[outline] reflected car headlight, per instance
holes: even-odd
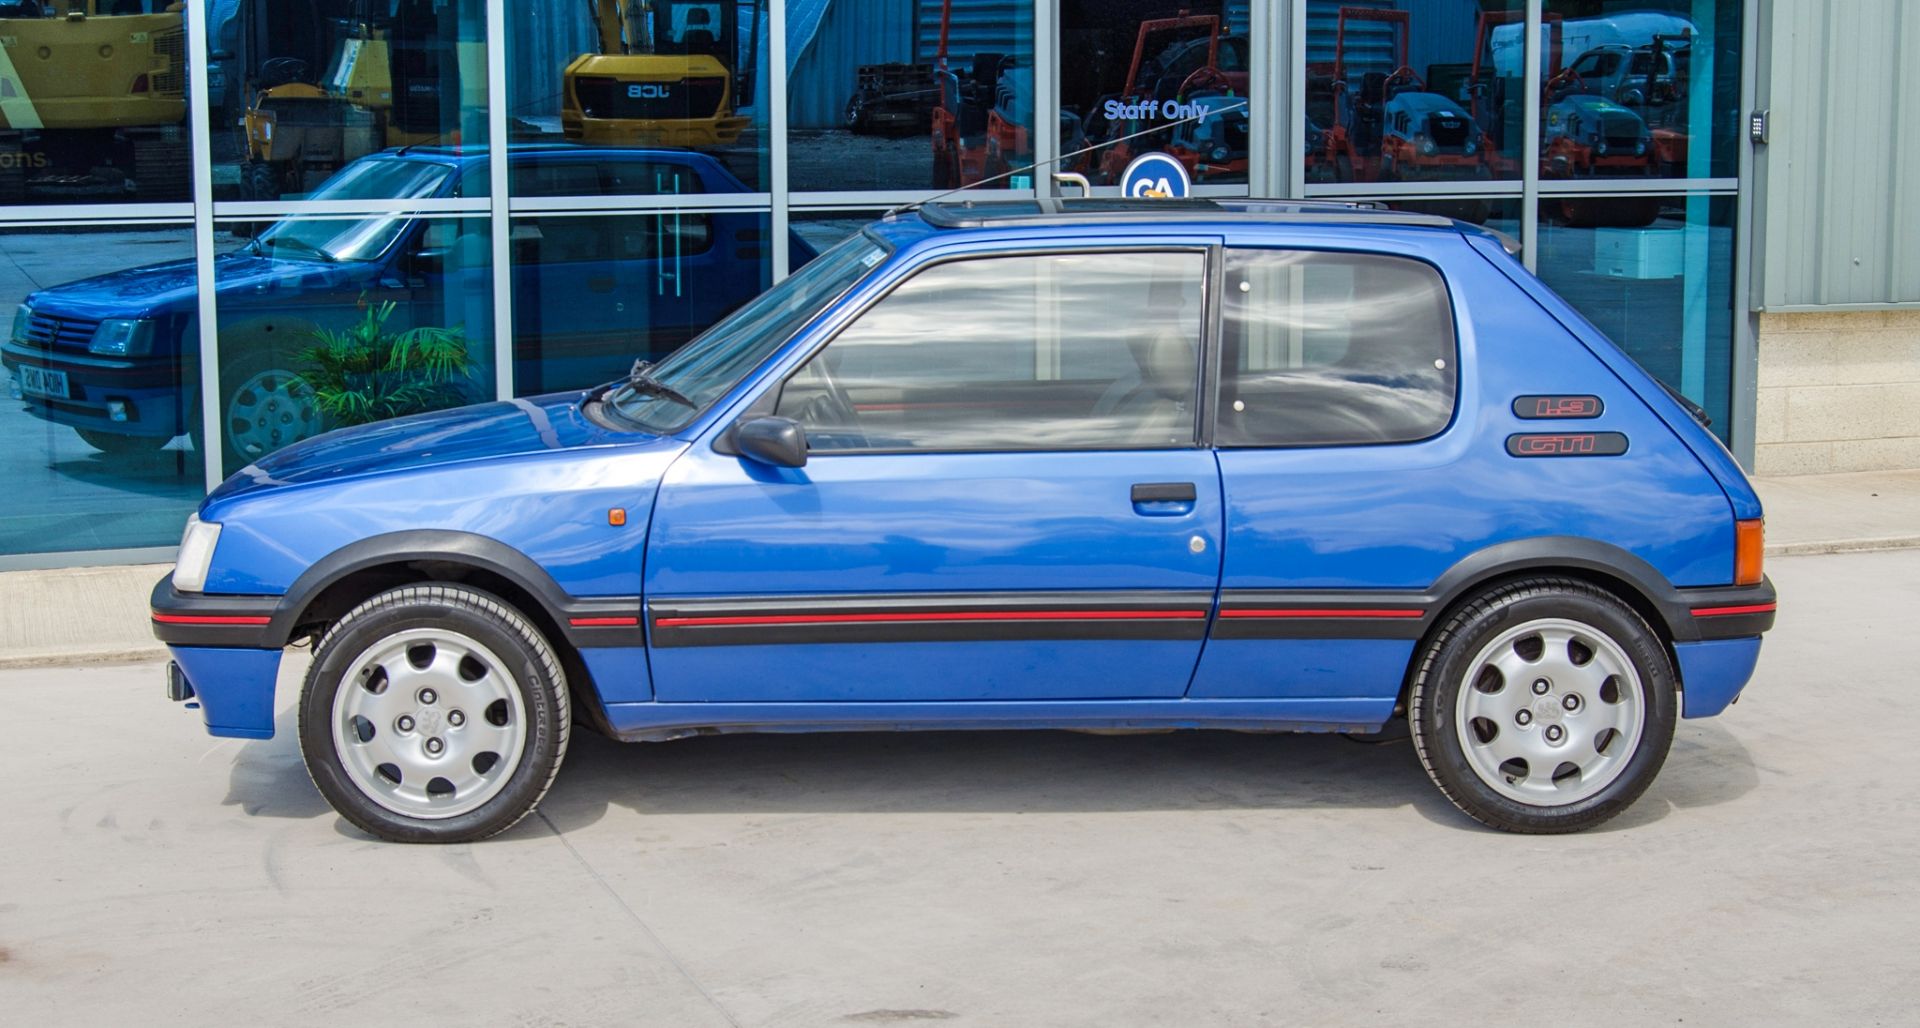
[[[1476,154],[1478,149],[1478,143],[1474,140],[1470,138],[1464,143],[1464,153],[1470,156]]]
[[[1637,155],[1644,155],[1647,151],[1647,144],[1645,141],[1636,142],[1635,153]]]
[[[13,320],[10,337],[11,341],[22,341],[27,338],[32,312],[30,307],[24,303],[17,306]]]
[[[150,353],[153,333],[153,323],[147,320],[127,319],[108,319],[100,323],[88,346],[89,353],[116,356],[142,356]]]
[[[219,523],[202,522],[195,513],[188,518],[171,578],[174,589],[180,592],[197,593],[203,591],[222,527]]]

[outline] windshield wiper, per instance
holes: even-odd
[[[263,245],[276,250],[285,245],[308,253],[317,257],[325,263],[337,263],[338,258],[326,250],[293,236],[280,237],[276,236]]]
[[[642,359],[637,359],[630,370],[626,383],[628,387],[641,394],[659,397],[667,399],[691,409],[697,406],[693,401],[672,387],[660,382],[651,375],[652,362]]]

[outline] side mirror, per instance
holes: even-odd
[[[741,421],[735,425],[733,433],[735,444],[742,455],[761,463],[777,467],[799,468],[806,466],[808,449],[804,431],[799,423],[789,418],[773,416],[760,416]]]

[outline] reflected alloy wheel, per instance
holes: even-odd
[[[299,374],[279,368],[269,368],[252,373],[230,392],[223,421],[229,445],[239,458],[249,463],[283,447],[318,434],[323,428],[323,420],[312,389]]]
[[[536,626],[498,596],[455,583],[427,583],[393,589],[360,603],[332,625],[318,645],[299,702],[299,745],[309,774],[322,795],[345,819],[378,838],[402,842],[461,842],[481,839],[507,829],[531,812],[553,782],[567,747],[570,711],[567,682],[556,653]]]
[[[1495,829],[1532,833],[1563,833],[1589,828],[1620,814],[1653,782],[1670,748],[1679,706],[1677,682],[1667,645],[1632,606],[1592,583],[1564,578],[1534,578],[1496,587],[1457,606],[1416,656],[1408,709],[1417,753],[1433,781],[1459,809]]]

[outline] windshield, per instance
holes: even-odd
[[[621,417],[650,432],[666,434],[679,430],[730,390],[796,332],[885,259],[890,248],[864,232],[848,238],[667,357],[651,371],[651,378],[692,402],[691,408],[674,398],[623,385],[608,396],[608,403]]]
[[[275,256],[336,261],[369,261],[378,258],[410,222],[410,216],[394,213],[356,219],[296,218],[276,223],[257,238],[256,247]],[[429,162],[383,158],[356,162],[325,183],[307,198],[315,200],[413,199],[434,196],[454,171],[450,166]]]

